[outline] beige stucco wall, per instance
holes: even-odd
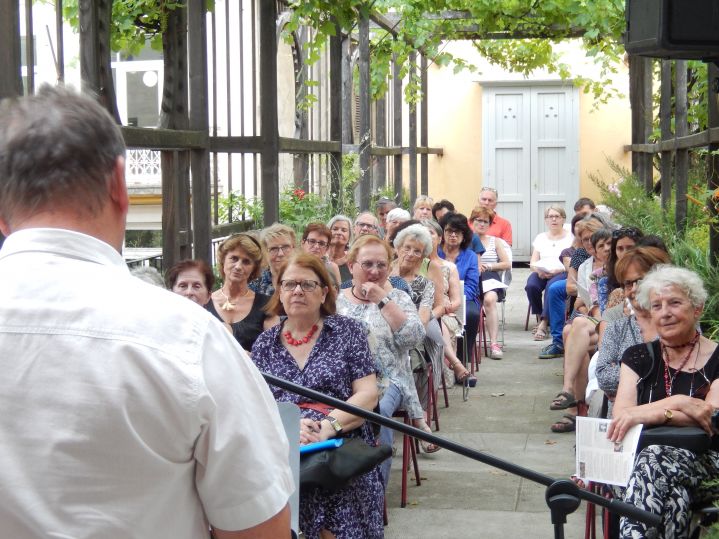
[[[454,75],[452,68],[442,68],[430,65],[428,83],[429,115],[428,126],[430,146],[443,148],[444,156],[429,156],[429,195],[436,199],[446,198],[454,202],[460,212],[469,212],[476,202],[482,183],[482,81],[524,81],[529,86],[534,81],[560,80],[556,75],[541,73],[526,79],[520,75],[506,72],[489,65],[481,59],[468,42],[449,43],[446,50],[458,54],[479,66],[479,73],[462,72]],[[631,118],[628,97],[628,75],[624,66],[616,76],[615,86],[625,97],[611,100],[605,104],[596,103],[592,95],[579,90],[579,195],[598,199],[598,190],[589,177],[590,173],[612,179],[613,174],[607,163],[607,157],[628,167],[631,156],[623,151],[623,145],[629,144],[631,135]],[[584,77],[599,77],[596,68],[586,60],[576,44],[566,44],[564,59]],[[409,171],[405,169],[405,183]]]

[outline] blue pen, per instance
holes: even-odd
[[[312,443],[300,446],[300,454],[306,454],[323,450],[328,449],[335,449],[342,446],[344,440],[341,438],[333,438],[324,441]]]

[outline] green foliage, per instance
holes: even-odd
[[[400,22],[395,26],[396,38],[384,30],[371,30],[371,85],[374,98],[384,94],[390,73],[389,68],[392,57],[396,56],[402,68],[400,75],[403,79],[414,65],[409,60],[411,54],[421,49],[431,62],[458,70],[477,70],[470,63],[443,50],[445,42],[454,38],[464,38],[463,32],[470,26],[490,38],[507,38],[474,40],[475,47],[493,63],[527,75],[540,68],[567,78],[573,78],[600,99],[607,99],[613,91],[610,79],[616,74],[624,53],[621,37],[624,27],[624,0],[547,0],[540,2],[532,0],[375,0],[292,0],[288,3],[293,15],[284,31],[290,33],[305,24],[316,31],[314,37],[306,47],[311,61],[318,59],[328,38],[337,34],[337,28],[344,32],[355,32],[359,15],[371,12],[393,18],[400,17]],[[579,35],[585,52],[600,67],[598,80],[582,79],[573,74],[570,66],[558,62],[555,47],[561,41]],[[413,79],[405,87],[405,99],[410,103],[418,101],[419,87]],[[449,18],[442,16],[449,11],[466,12],[467,18]],[[519,40],[511,39],[517,36],[527,37]]]
[[[308,193],[301,189],[290,187],[281,192],[279,204],[280,222],[293,228],[297,233],[301,233],[308,223],[317,221],[326,223],[331,218],[332,214],[331,206],[326,199],[315,193]]]
[[[111,49],[116,52],[122,52],[129,55],[138,55],[148,40],[153,50],[162,50],[162,33],[166,30],[169,13],[173,10],[183,6],[185,2],[181,0],[124,0],[112,2],[111,37]],[[79,0],[64,0],[63,5],[63,15],[75,31],[79,31]],[[209,1],[205,3],[208,10],[213,9],[214,1]]]
[[[220,224],[245,220],[251,221],[251,228],[261,228],[263,223],[263,216],[264,210],[262,200],[255,197],[249,198],[242,194],[238,191],[230,192],[227,196],[223,195],[218,197],[218,205],[216,209],[218,220]]]
[[[617,176],[616,180],[609,183],[596,176],[590,176],[601,192],[601,202],[611,208],[613,220],[625,226],[636,226],[646,234],[656,234],[664,240],[675,263],[692,270],[701,276],[709,294],[704,310],[701,323],[707,337],[713,339],[719,337],[719,268],[710,262],[708,248],[709,226],[713,223],[704,201],[709,200],[709,194],[703,186],[705,172],[702,160],[694,159],[694,163],[690,170],[687,224],[683,234],[678,234],[674,222],[674,200],[670,201],[669,207],[666,211],[661,208],[660,198],[653,194],[648,194],[636,177],[612,161],[608,163]]]

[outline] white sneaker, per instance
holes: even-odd
[[[490,358],[498,360],[503,358],[503,351],[501,347],[498,343],[492,343],[490,349]]]

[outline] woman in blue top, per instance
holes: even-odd
[[[442,241],[438,251],[439,257],[456,264],[460,280],[464,281],[464,292],[466,299],[466,319],[465,330],[468,354],[466,361],[470,361],[478,328],[480,309],[478,294],[479,277],[478,260],[477,254],[469,248],[472,240],[472,232],[469,227],[467,217],[458,213],[447,213],[440,221],[443,231]]]

